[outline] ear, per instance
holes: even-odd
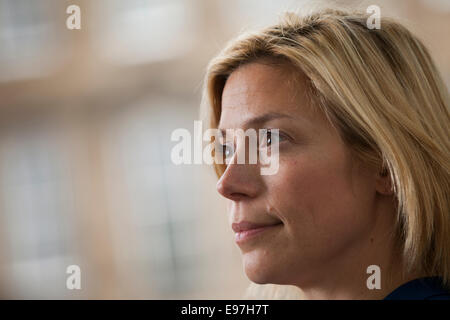
[[[384,167],[377,173],[376,180],[376,188],[377,192],[383,195],[392,195],[394,192],[392,185],[391,176],[390,178],[389,170],[385,167]]]

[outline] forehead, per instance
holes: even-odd
[[[307,78],[299,72],[295,72],[288,64],[272,64],[257,62],[254,62],[241,66],[230,75],[225,85],[222,95],[222,106],[220,123],[220,127],[238,127],[240,123],[244,122],[248,119],[258,116],[265,113],[285,113],[292,116],[299,115],[303,117],[310,113],[310,104],[306,94]]]

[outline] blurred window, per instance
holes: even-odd
[[[62,61],[62,55],[64,40],[62,34],[66,25],[56,26],[55,13],[60,12],[65,13],[64,7],[62,2],[49,0],[1,0],[0,6],[0,81],[7,81],[38,77],[44,76],[52,72]]]
[[[250,0],[228,0],[226,1],[218,1],[219,7],[220,8],[219,12],[222,20],[222,24],[226,26],[233,26],[237,25],[242,27],[249,28],[263,27],[271,23],[276,23],[278,18],[278,14],[282,13],[289,10],[295,11],[301,8],[302,4],[312,1],[306,0],[282,0],[272,1]]]
[[[48,128],[33,126],[29,128],[18,128],[3,138],[1,147],[0,164],[1,185],[0,189],[1,209],[1,222],[6,227],[3,231],[3,246],[6,250],[8,264],[4,270],[12,284],[18,291],[14,293],[24,297],[38,296],[43,298],[53,295],[60,296],[65,294],[65,274],[67,263],[73,253],[72,247],[75,243],[73,233],[76,228],[70,218],[74,217],[74,201],[71,188],[70,177],[67,171],[68,161],[65,157],[58,139],[58,133]],[[46,292],[40,292],[42,287],[46,288]]]
[[[170,159],[170,148],[175,144],[170,141],[171,131],[178,127],[193,128],[194,113],[184,104],[168,98],[157,102],[149,100],[139,107],[127,105],[127,115],[122,114],[116,123],[112,122],[109,139],[110,153],[104,158],[119,162],[113,167],[122,168],[118,172],[124,182],[129,211],[125,212],[116,212],[119,216],[117,221],[129,221],[132,230],[127,230],[121,225],[116,226],[116,233],[124,232],[122,239],[130,239],[126,232],[131,232],[135,241],[134,248],[130,248],[130,243],[118,242],[115,246],[123,256],[119,258],[124,261],[134,260],[136,265],[146,266],[139,277],[140,281],[147,281],[147,286],[165,294],[169,294],[191,290],[200,284],[204,247],[199,246],[197,239],[199,220],[198,200],[201,196],[198,184],[201,167],[197,165],[185,166],[175,166]]]
[[[191,9],[188,1],[178,0],[133,0],[129,1],[117,0],[103,0],[96,3],[100,18],[95,21],[96,32],[92,34],[93,45],[97,48],[102,60],[105,58],[113,64],[120,64],[131,65],[171,59],[181,56],[192,49],[194,33],[192,26]]]

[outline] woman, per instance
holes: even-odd
[[[236,233],[236,242],[242,253],[245,273],[253,283],[296,286],[304,299],[429,299],[450,298],[450,179],[449,104],[448,93],[424,45],[404,27],[392,20],[381,19],[381,29],[367,29],[365,14],[326,10],[305,17],[289,14],[278,24],[254,33],[244,34],[234,40],[210,63],[205,81],[204,102],[208,105],[211,127],[221,129],[264,129],[267,134],[259,142],[261,148],[271,149],[277,143],[279,167],[275,175],[260,175],[260,164],[236,164],[235,157],[249,148],[230,133],[222,142],[228,165],[215,164],[218,177],[217,190],[228,199],[229,224]],[[271,286],[272,292],[262,292],[267,297],[276,297]],[[280,133],[272,137],[275,128]]]

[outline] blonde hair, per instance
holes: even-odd
[[[406,269],[420,270],[422,274],[442,276],[445,285],[450,285],[450,160],[449,127],[450,121],[448,92],[425,46],[402,25],[391,19],[382,18],[380,29],[368,29],[366,23],[368,16],[363,13],[352,13],[327,9],[305,16],[287,13],[279,23],[254,33],[246,33],[229,43],[223,51],[210,62],[205,79],[204,100],[208,107],[211,126],[216,128],[220,119],[222,91],[229,75],[241,65],[264,58],[268,58],[288,63],[308,78],[310,95],[317,106],[339,130],[343,139],[357,157],[384,170],[390,176],[397,205],[397,237],[402,251]],[[216,164],[215,168],[219,177],[223,172],[223,167]]]

